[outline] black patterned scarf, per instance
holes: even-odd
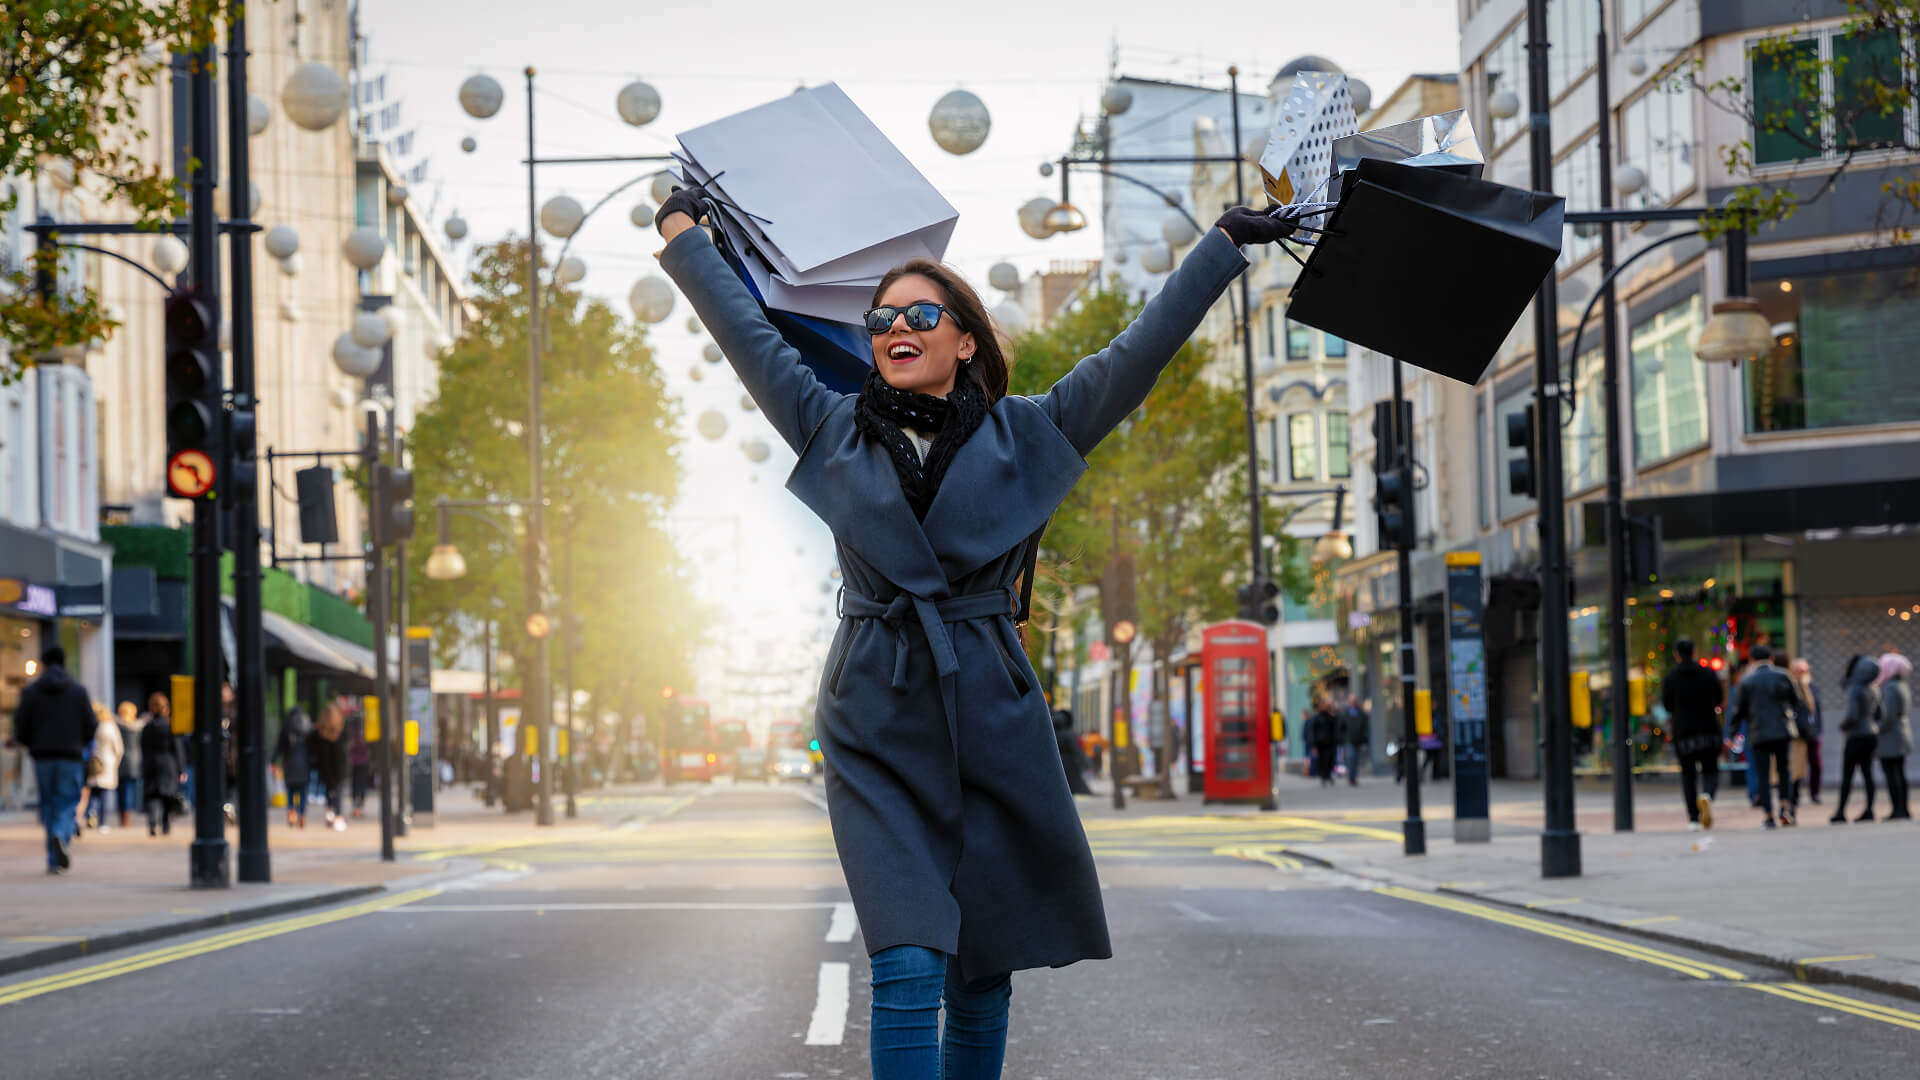
[[[923,520],[956,453],[984,420],[990,407],[985,390],[965,372],[964,362],[953,389],[945,399],[903,390],[890,386],[877,369],[871,369],[855,404],[855,428],[887,448],[904,494],[917,519]],[[923,462],[905,428],[911,428],[932,440]]]

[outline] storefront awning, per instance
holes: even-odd
[[[276,612],[265,611],[262,618],[264,630],[279,647],[319,668],[338,673],[370,679],[375,677],[375,656],[371,650],[303,624]]]
[[[1662,539],[1668,541],[1895,525],[1920,522],[1920,479],[1909,478],[1871,482],[1714,492],[1626,500],[1625,511],[1629,516],[1656,515],[1660,519]],[[1598,500],[1584,504],[1589,535],[1601,535]]]

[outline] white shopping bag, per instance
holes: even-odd
[[[798,92],[680,134],[677,138],[696,171],[717,180],[718,186],[765,241],[774,270],[792,286],[870,280],[911,257],[943,254],[957,220],[958,213],[836,85],[828,84]]]

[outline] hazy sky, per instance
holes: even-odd
[[[524,67],[536,67],[537,144],[540,155],[655,153],[672,148],[675,133],[787,93],[797,85],[837,81],[961,213],[947,256],[984,289],[985,269],[1004,258],[1032,271],[1052,259],[1097,257],[1099,229],[1037,243],[1018,230],[1014,213],[1021,201],[1058,189],[1035,169],[1065,151],[1078,117],[1093,111],[1117,47],[1119,73],[1222,85],[1228,65],[1240,65],[1243,86],[1260,90],[1280,65],[1302,52],[1324,55],[1371,84],[1378,101],[1412,71],[1453,71],[1458,61],[1454,0],[1282,0],[1274,3],[992,0],[942,6],[753,0],[707,4],[640,4],[585,0],[476,4],[468,0],[362,0],[362,27],[371,39],[371,67],[397,83],[436,182],[415,195],[469,220],[469,245],[526,230]],[[690,439],[682,514],[689,548],[715,553],[700,560],[706,595],[729,606],[742,639],[808,639],[831,620],[831,599],[818,592],[832,561],[829,536],[781,486],[793,459],[761,419],[738,408],[739,386],[725,367],[706,366],[683,299],[653,334],[672,387],[684,404]],[[571,249],[589,264],[583,287],[626,308],[625,295],[638,277],[657,272],[658,235],[630,225],[627,210],[645,197],[644,184],[617,198],[585,226]],[[933,145],[925,120],[937,97],[958,85],[979,94],[992,114],[992,134],[978,151],[959,159]],[[538,198],[566,192],[588,206],[645,167],[576,164],[542,169]],[[662,114],[643,130],[625,125],[613,106],[618,88],[634,77],[648,79],[663,96]],[[458,83],[483,70],[507,88],[507,105],[488,121],[471,120],[457,106]],[[711,407],[728,417],[729,433],[711,444],[691,434],[692,420]],[[775,454],[763,465],[750,466],[737,444],[744,438],[767,439]],[[1075,201],[1095,216],[1097,186],[1076,187]],[[754,663],[759,650],[736,652],[735,667]],[[457,145],[468,134],[480,144],[471,155]]]

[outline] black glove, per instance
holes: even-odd
[[[1241,206],[1228,209],[1216,222],[1216,227],[1224,231],[1236,245],[1273,243],[1292,233],[1297,223],[1285,212],[1270,217],[1267,212]]]
[[[696,185],[687,186],[676,186],[669,197],[660,206],[655,216],[655,224],[658,229],[670,215],[676,213],[685,213],[697,224],[706,214],[705,202],[708,196],[703,187]]]

